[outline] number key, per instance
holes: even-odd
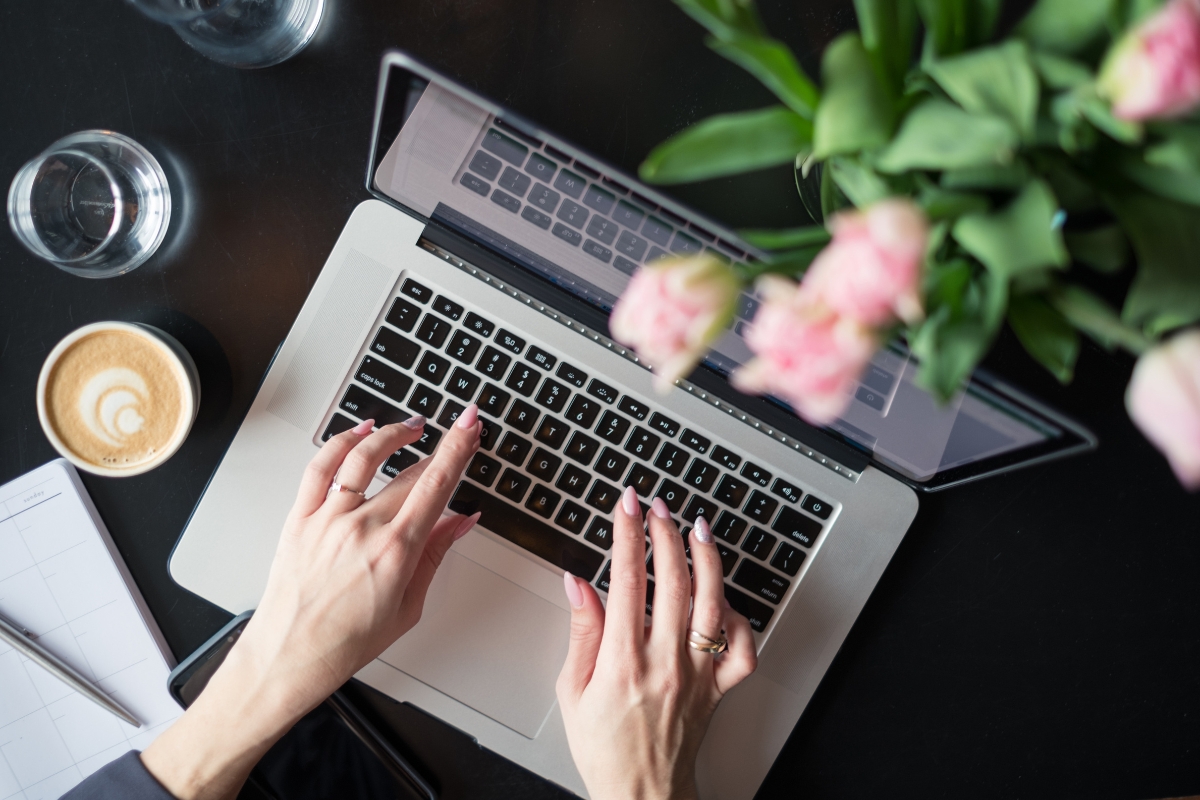
[[[494,348],[489,346],[484,351],[475,368],[486,376],[496,380],[500,380],[511,361],[511,357],[500,352]]]
[[[644,460],[648,460],[652,456],[660,441],[658,436],[637,425],[633,430],[624,448],[628,452]]]
[[[686,451],[670,442],[666,442],[653,464],[658,468],[675,477],[681,475],[689,457]]]
[[[576,394],[572,400],[566,412],[565,416],[568,421],[583,428],[590,428],[600,410],[600,406],[598,402],[588,399],[584,395]]]
[[[519,363],[513,367],[513,369],[504,385],[528,398],[532,394],[541,376],[534,372],[532,367]]]
[[[468,334],[458,331],[453,335],[445,349],[446,353],[460,362],[467,364],[472,362],[481,345],[481,341]]]
[[[719,470],[705,462],[695,459],[684,478],[685,485],[694,491],[708,492],[719,474]]]
[[[426,313],[415,335],[417,339],[438,349],[442,346],[450,332],[451,326],[447,321]]]
[[[632,423],[614,412],[609,411],[602,415],[600,421],[595,430],[604,440],[614,444],[621,444]]]
[[[543,383],[541,389],[535,399],[536,403],[556,413],[561,412],[566,403],[570,392],[562,385],[551,379],[547,378]]]

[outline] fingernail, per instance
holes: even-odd
[[[724,599],[724,607],[727,609],[732,609],[732,607],[728,599]]]
[[[697,541],[706,544],[711,544],[714,540],[711,530],[703,515],[696,518],[694,530]]]
[[[473,403],[461,412],[456,422],[456,426],[463,429],[470,429],[476,424],[478,417],[478,406]]]
[[[410,429],[418,429],[425,425],[427,419],[422,415],[417,415],[403,421],[401,424]]]
[[[656,516],[661,519],[668,520],[671,518],[670,512],[664,501],[661,498],[657,497],[653,499],[649,510]]]
[[[640,518],[640,510],[637,495],[634,487],[627,487],[622,497],[622,507],[626,514],[630,516]]]
[[[456,541],[466,535],[477,523],[481,516],[480,512],[476,512],[463,520],[453,534],[453,539]]]
[[[582,592],[575,577],[569,572],[564,572],[564,588],[569,602],[572,607],[577,609],[583,606],[584,601]]]
[[[360,423],[352,429],[352,432],[360,436],[370,433],[374,424],[374,419],[368,419]]]

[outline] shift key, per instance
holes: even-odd
[[[355,379],[399,403],[403,401],[412,385],[412,379],[371,356],[365,356],[355,375]]]

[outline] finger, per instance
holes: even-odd
[[[323,504],[335,474],[348,453],[371,432],[374,420],[370,419],[362,422],[353,428],[336,435],[327,440],[307,466],[303,475],[292,512],[295,516],[304,517],[309,516]]]
[[[384,426],[362,440],[347,454],[336,474],[335,480],[349,491],[340,491],[330,496],[322,506],[334,513],[350,510],[363,504],[365,498],[359,492],[365,492],[385,460],[401,447],[414,442],[421,438],[424,417],[415,417],[403,422]]]
[[[719,641],[726,616],[723,577],[723,567],[710,526],[703,517],[698,517],[690,535],[693,568],[694,602],[689,628],[710,639]],[[712,659],[711,655],[689,648],[693,655],[693,661],[701,666]]]
[[[421,476],[433,460],[429,458],[424,458],[402,471],[388,482],[380,491],[369,499],[362,507],[365,512],[381,522],[389,521],[394,518]]]
[[[639,658],[645,638],[645,605],[646,589],[645,542],[642,518],[635,490],[629,486],[622,495],[614,520],[613,542],[604,637],[601,648],[602,657],[624,663],[632,663],[632,659]]]
[[[572,614],[568,653],[556,685],[556,692],[560,704],[566,712],[570,713],[591,680],[606,627],[604,608],[591,585],[569,573],[564,573],[564,586]]]
[[[652,502],[648,520],[653,552],[655,579],[654,605],[652,615],[650,644],[653,652],[663,654],[678,654],[686,645],[685,641],[692,600],[692,583],[687,566],[682,539],[665,503],[661,498],[655,498]]]
[[[714,658],[714,676],[717,690],[723,696],[756,670],[757,664],[756,644],[748,621],[741,615],[727,606],[724,615],[725,634],[729,643],[726,652]]]
[[[405,591],[401,606],[402,632],[411,629],[420,619],[428,589],[438,569],[453,543],[470,531],[481,516],[477,513],[469,516],[457,514],[442,518],[433,527],[428,540]]]

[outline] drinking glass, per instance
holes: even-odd
[[[145,262],[164,240],[171,214],[171,199],[166,177],[156,158],[137,142],[121,134],[102,130],[87,130],[60,139],[20,169],[9,188],[7,212],[10,225],[18,240],[32,253],[73,274],[96,279],[127,273]]]
[[[148,17],[170,25],[185,42],[203,55],[220,63],[241,68],[258,68],[277,64],[298,53],[312,38],[322,17],[325,0],[128,0]]]

